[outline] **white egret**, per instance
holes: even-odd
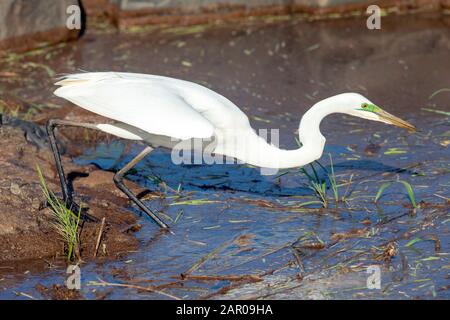
[[[115,174],[114,181],[117,187],[121,190],[162,228],[169,228],[166,224],[128,189],[123,182],[124,174],[157,147],[174,148],[175,140],[190,141],[194,139],[214,139],[213,153],[235,158],[251,165],[267,168],[287,168],[303,166],[320,158],[326,141],[320,131],[319,124],[324,117],[333,113],[343,113],[362,118],[391,124],[411,130],[415,129],[413,125],[386,112],[358,93],[344,93],[323,100],[315,104],[304,114],[299,127],[299,139],[302,145],[298,150],[284,150],[268,143],[255,132],[250,125],[248,117],[233,103],[223,96],[203,86],[192,82],[161,76],[131,73],[103,72],[68,74],[55,84],[59,86],[54,94],[92,112],[113,120],[113,123],[81,123],[63,120],[51,119],[46,126],[55,158],[64,200],[68,206],[76,205],[68,189],[54,133],[55,127],[61,125],[82,127],[99,130],[126,139],[142,141],[147,145],[142,152]]]

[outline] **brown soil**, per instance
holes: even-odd
[[[40,284],[38,284],[35,289],[45,297],[49,299],[56,300],[80,300],[84,298],[78,290],[71,290],[67,288],[64,286],[58,285],[54,285],[47,287]]]
[[[44,200],[36,170],[36,164],[40,167],[46,180],[48,187],[58,194],[60,189],[52,155],[49,150],[42,150],[27,142],[21,129],[4,126],[0,128],[0,183],[0,235],[0,262],[16,260],[32,259],[64,255],[64,243],[51,227],[52,213],[49,208],[40,209],[40,205]],[[74,177],[73,183],[78,203],[83,202],[89,209],[89,213],[100,220],[105,216],[106,222],[98,252],[96,257],[112,257],[120,253],[132,250],[137,247],[137,241],[129,230],[135,230],[136,218],[133,214],[124,209],[127,204],[127,199],[120,191],[116,189],[112,181],[113,173],[99,170],[93,166],[81,168],[73,164],[68,156],[63,156],[63,162],[67,174]],[[101,222],[84,222],[80,237],[81,245],[81,258],[86,261],[93,257]],[[140,192],[139,187],[131,184],[135,192]]]
[[[0,41],[0,56],[3,50],[13,50],[17,52],[25,51],[40,47],[44,45],[55,44],[61,42],[75,40],[79,35],[79,30],[70,30],[65,27],[58,27],[50,30],[38,32],[32,34],[28,34],[7,39]]]

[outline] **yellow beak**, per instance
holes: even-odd
[[[410,132],[414,132],[416,131],[416,127],[408,122],[401,119],[383,110],[379,110],[375,113],[380,116],[380,117],[383,122],[397,126],[401,128],[405,128],[406,129]]]

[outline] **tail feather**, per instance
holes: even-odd
[[[100,80],[117,76],[114,72],[86,72],[84,73],[79,73],[64,75],[62,77],[58,78],[58,81],[54,84],[58,86],[64,86],[82,84],[93,81],[98,81]]]

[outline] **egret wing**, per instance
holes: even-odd
[[[149,133],[172,137],[180,139],[201,138],[211,137],[214,133],[214,126],[185,100],[177,91],[156,82],[150,82],[143,79],[129,79],[118,77],[89,78],[85,79],[68,76],[56,84],[63,85],[53,93],[85,109],[108,118],[131,125]]]

